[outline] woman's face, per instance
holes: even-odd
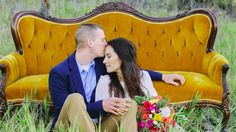
[[[120,66],[121,68],[121,63],[122,63],[119,57],[111,46],[108,45],[105,49],[105,57],[103,62],[105,65],[108,73],[115,72],[119,72],[121,71]]]

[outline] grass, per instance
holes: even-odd
[[[226,57],[230,64],[230,69],[228,72],[227,80],[228,82],[231,94],[230,95],[230,104],[231,102],[230,108],[231,114],[229,122],[228,121],[229,130],[234,131],[236,130],[236,122],[234,118],[236,117],[236,103],[235,105],[236,99],[236,83],[235,85],[236,79],[236,63],[234,62],[236,58],[236,40],[235,36],[236,32],[236,24],[235,20],[230,19],[226,17],[218,17],[220,18],[218,22],[218,34],[216,39],[216,43],[215,50]]]
[[[234,62],[236,58],[236,24],[235,19],[233,19],[223,15],[217,15],[218,25],[218,32],[215,43],[214,50],[226,57],[230,64],[230,70],[228,71],[227,78],[231,94],[230,95],[230,107],[231,115],[228,124],[228,131],[236,131],[236,120],[234,119],[236,116],[236,73],[236,63]],[[9,108],[6,115],[0,122],[0,127],[2,131],[48,131],[51,123],[52,119],[48,112],[43,112],[39,117],[37,113],[35,106],[28,102],[21,107],[14,110],[16,112],[11,113]],[[34,10],[38,11],[40,7],[40,0],[36,1],[28,0],[0,0],[0,43],[0,54],[5,55],[9,54],[15,51],[15,48],[10,29],[10,23],[12,19],[14,13],[18,11],[25,10]],[[89,12],[97,6],[105,2],[115,1],[117,0],[92,0],[88,1],[82,0],[69,0],[71,1],[63,0],[60,1],[56,0],[50,0],[50,14],[55,17],[64,18],[69,18],[78,17],[83,15]],[[184,112],[188,113],[188,122],[181,124],[184,129],[190,131],[202,131],[202,123],[205,121],[210,121],[213,126],[214,124],[214,131],[220,131],[221,127],[220,125],[223,117],[220,111],[215,109],[210,108],[202,109],[195,108]],[[170,11],[166,9],[162,8],[151,8],[151,7],[143,9],[138,3],[134,4],[134,8],[140,11],[145,15],[162,17],[163,16],[171,16],[176,14],[176,11]],[[129,0],[120,0],[126,3],[130,4]],[[43,111],[47,111],[46,105],[44,109]],[[155,0],[150,0],[151,3]]]
[[[48,116],[49,110],[49,108],[45,102],[43,106],[35,103],[30,102],[27,98],[21,107],[19,107],[13,108],[10,104],[4,116],[0,121],[1,131],[18,131],[43,132],[50,129],[52,121],[52,116]]]

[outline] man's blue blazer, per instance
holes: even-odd
[[[77,93],[81,94],[84,98],[85,103],[87,107],[87,110],[91,118],[98,118],[100,114],[104,116],[105,112],[103,109],[102,105],[102,101],[99,101],[95,102],[95,95],[96,87],[94,90],[91,97],[91,101],[87,102],[86,98],[78,67],[76,61],[75,56],[75,52],[73,52],[68,58],[56,66],[50,71],[49,78],[49,87],[52,101],[54,106],[55,112],[55,116],[52,127],[54,127],[55,124],[57,120],[61,109],[63,105],[65,100],[69,94],[76,93]],[[101,75],[103,75],[107,74],[105,66],[102,62],[103,62],[103,58],[96,58],[95,61],[95,65],[96,79],[97,83]],[[152,80],[161,80],[162,78],[162,74],[155,72],[147,70],[151,76]]]

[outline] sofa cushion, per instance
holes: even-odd
[[[7,87],[6,88],[6,97],[8,101],[21,99],[21,100],[25,98],[27,96],[32,99],[36,100],[40,100],[49,99],[49,95],[48,80],[48,74],[45,74],[41,75],[33,75],[25,77],[22,78],[13,83]]]
[[[167,73],[177,73],[183,75],[186,79],[186,81],[184,85],[177,87],[176,87],[172,85],[167,85],[163,82],[157,81],[159,82],[154,82],[154,85],[159,95],[165,96],[169,97],[172,103],[180,103],[187,102],[191,101],[191,100],[195,94],[195,93],[199,93],[201,102],[202,101],[214,101],[220,103],[222,98],[221,97],[223,93],[222,88],[215,83],[211,80],[205,75],[199,73],[189,72],[168,72],[162,71],[160,72]],[[45,98],[49,99],[48,77],[48,73],[43,75],[33,75],[22,78],[6,88],[6,97],[8,101],[12,100],[23,99],[27,94],[29,98],[31,94],[32,95],[31,99],[38,100],[44,100]]]
[[[223,91],[221,87],[214,82],[207,76],[203,74],[191,72],[167,72],[163,71],[163,73],[176,73],[180,74],[184,76],[186,80],[184,85],[178,87],[171,85],[167,85],[163,82],[154,82],[154,86],[156,89],[159,95],[165,96],[169,96],[168,97],[172,103],[183,103],[192,101],[193,97],[194,97],[195,93],[198,93],[200,97],[199,100],[204,101],[212,101],[220,103],[222,102],[222,97]]]

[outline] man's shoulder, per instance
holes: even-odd
[[[68,63],[72,63],[73,59],[75,62],[75,52],[73,52],[73,53],[69,55],[66,59],[61,62],[53,67],[51,70],[52,71],[68,71],[70,66],[69,67],[70,64]]]
[[[56,65],[51,69],[51,73],[52,71],[57,72],[58,71],[62,73],[65,72],[67,72],[69,69],[68,61],[69,57],[68,58]]]

